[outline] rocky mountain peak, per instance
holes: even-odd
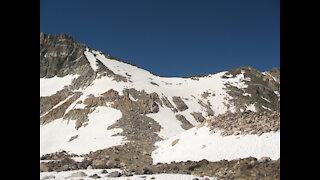
[[[78,41],[69,35],[67,34],[58,34],[54,35],[43,33],[45,32],[40,32],[40,45],[44,43],[44,41],[49,40],[57,42],[72,43],[77,43],[81,44]]]
[[[269,77],[270,75],[272,79],[280,83],[280,68],[272,68],[271,70],[266,72],[267,75],[268,73]]]
[[[53,35],[48,35],[40,32],[40,78],[50,78],[56,76],[61,77],[65,76],[69,74],[75,74],[79,72],[77,67],[87,64],[87,60],[83,56],[86,46],[78,42],[71,37],[67,35],[63,34]]]

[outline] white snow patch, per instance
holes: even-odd
[[[250,105],[245,104],[246,108],[246,110],[251,110],[249,111],[257,112],[256,108],[254,104],[255,103],[251,104],[248,104]]]
[[[41,172],[40,175],[40,180],[41,180],[46,177],[50,176],[54,176],[56,178],[51,178],[47,180],[54,180],[58,179],[60,180],[64,179],[77,180],[80,178],[84,180],[91,180],[95,179],[93,178],[88,177],[94,174],[101,175],[99,176],[103,177],[107,174],[102,174],[103,169],[90,169],[92,170],[80,169],[82,170],[77,170],[65,171],[57,172],[53,171],[49,172]],[[69,177],[76,172],[83,172],[88,176],[82,177]],[[108,173],[116,171],[123,172],[119,169],[107,169]],[[109,179],[109,178],[99,178],[102,179]],[[110,179],[114,179],[115,178],[111,178]]]
[[[250,78],[249,77],[245,78],[244,75],[244,71],[241,71],[241,74],[237,74],[234,78],[224,79],[224,82],[229,84],[240,89],[244,89],[248,87],[248,85],[244,83],[246,82],[244,81],[250,81]]]
[[[147,116],[154,119],[156,121],[160,124],[161,128],[159,133],[158,134],[161,138],[165,139],[175,135],[179,133],[181,133],[185,131],[181,126],[182,123],[178,120],[175,118],[175,114],[168,108],[166,108],[159,106],[159,112],[154,114],[152,113],[145,115]]]
[[[261,98],[270,103],[270,100],[267,99],[261,96],[260,95]]]
[[[88,105],[82,104],[75,104],[74,108],[72,109],[86,109],[84,108]]]
[[[233,113],[237,112],[237,110],[235,106],[233,104],[229,109],[231,113]]]
[[[177,162],[190,160],[193,161],[198,161],[204,159],[211,161],[230,160],[238,158],[255,157],[259,159],[264,156],[269,157],[272,159],[278,159],[280,156],[280,133],[276,132],[265,133],[260,136],[256,135],[223,136],[220,136],[220,132],[212,133],[209,127],[205,126],[198,129],[196,127],[192,128],[180,134],[165,140],[155,143],[159,148],[152,152],[153,163],[155,164],[159,162],[166,163],[170,163],[172,160]],[[172,142],[177,139],[180,140],[172,147]]]
[[[129,99],[132,101],[137,101],[139,100],[134,98],[134,96],[133,98],[131,94],[129,94]]]
[[[262,108],[266,109],[270,111],[274,111],[273,110],[269,108],[262,105]]]
[[[102,53],[101,51],[91,50],[93,54],[94,54],[98,55]]]
[[[84,158],[85,157],[74,157],[70,158],[77,162],[82,162]]]
[[[246,96],[252,97],[251,96],[253,95],[248,93],[244,93],[241,95]]]
[[[115,129],[107,130],[107,126],[108,127],[116,122],[122,115],[120,111],[112,108],[106,107],[97,107],[95,111],[94,111],[88,115],[89,121],[87,127],[82,127],[77,130],[75,128],[75,120],[68,120],[58,119],[53,121],[48,124],[40,126],[40,156],[44,154],[51,153],[63,150],[70,152],[70,153],[81,154],[89,153],[89,152],[114,146],[119,145],[125,142],[123,136],[112,136],[115,134],[122,132],[122,129]],[[79,136],[72,141],[68,142],[71,137],[77,135]]]
[[[81,91],[84,93],[85,97],[86,96],[91,94],[97,97],[106,92],[112,89],[119,92],[119,95],[123,95],[122,91],[125,89],[124,87],[129,84],[125,82],[119,82],[113,81],[113,78],[105,77],[102,78],[94,80],[90,86],[86,87],[87,88]]]
[[[146,83],[148,82],[147,78],[149,77],[153,77],[154,75],[147,71],[123,62],[105,57],[103,54],[97,54],[96,58],[107,67],[112,71],[117,74],[119,74],[126,77],[128,75],[125,73],[130,73],[133,77],[145,80],[145,84]]]
[[[40,163],[45,163],[55,161],[57,160],[40,160]]]
[[[278,91],[274,91],[274,92],[277,96],[280,100],[280,93]]]
[[[49,96],[54,95],[56,92],[61,90],[66,86],[70,85],[73,79],[74,79],[80,76],[78,75],[66,75],[68,76],[60,77],[55,76],[51,78],[40,78],[40,97]]]
[[[106,102],[106,106],[109,107],[111,107],[113,104],[113,102]]]
[[[86,57],[86,58],[89,62],[91,67],[94,71],[97,71],[98,69],[97,63],[97,59],[95,57],[93,53],[92,55],[91,51],[90,53],[88,47],[84,53]]]

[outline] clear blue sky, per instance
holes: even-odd
[[[250,66],[264,72],[280,65],[280,0],[40,0],[40,31],[51,34],[64,33],[70,35],[79,41],[97,50],[105,52],[125,61],[130,62],[162,76],[183,76],[200,75],[227,70],[241,66]]]

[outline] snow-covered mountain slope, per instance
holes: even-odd
[[[280,80],[272,75],[277,73],[263,73],[249,67],[242,67],[231,70],[203,76],[185,77],[161,77],[128,63],[118,60],[112,56],[90,48],[78,42],[66,35],[59,35],[53,36],[40,33],[40,117],[41,155],[62,150],[78,154],[85,154],[90,152],[130,143],[138,143],[140,148],[150,153],[154,150],[153,146],[155,142],[165,139],[169,141],[178,136],[185,136],[196,129],[192,128],[210,118],[229,112],[242,112],[249,110],[258,112],[267,111],[279,111],[280,99]],[[243,137],[243,142],[247,142],[247,138]],[[219,137],[215,136],[218,142],[220,142]],[[199,137],[195,136],[195,140]]]
[[[221,136],[219,132],[212,132],[208,126],[208,124],[206,124],[200,128],[194,127],[180,134],[163,141],[156,143],[157,149],[152,153],[153,163],[169,163],[173,161],[179,162],[188,160],[195,161],[199,161],[203,159],[210,161],[230,160],[248,157],[254,157],[259,159],[263,157],[269,157],[272,159],[277,160],[280,156],[280,132],[270,132],[259,135],[254,134],[242,135]]]
[[[97,107],[93,112],[89,114],[89,121],[85,128],[75,129],[75,121],[65,120],[61,118],[54,121],[40,128],[40,136],[41,154],[44,154],[61,151],[63,150],[77,154],[84,154],[94,150],[102,149],[114,146],[123,144],[125,141],[123,136],[112,136],[115,134],[122,132],[122,129],[115,128],[115,129],[108,130],[107,127],[115,123],[121,116],[121,111],[108,107]]]

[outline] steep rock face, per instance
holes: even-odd
[[[87,65],[87,61],[83,54],[86,48],[85,45],[78,42],[71,37],[67,35],[63,34],[59,34],[54,36],[45,34],[40,32],[40,78],[50,78],[56,76],[61,77],[65,76],[69,74],[78,74],[82,73],[81,66]]]
[[[47,35],[40,32],[40,81],[54,87],[54,91],[40,95],[40,127],[55,132],[55,127],[63,128],[76,131],[59,137],[42,136],[43,141],[56,142],[56,144],[66,144],[71,147],[79,141],[86,142],[85,146],[96,143],[96,140],[102,137],[125,137],[125,141],[121,142],[119,148],[125,151],[118,151],[114,147],[103,149],[91,148],[92,153],[84,153],[91,157],[112,155],[119,158],[124,157],[127,161],[134,162],[132,158],[124,154],[133,153],[135,157],[142,159],[146,163],[152,162],[151,153],[155,148],[154,143],[181,133],[203,122],[207,119],[226,113],[240,113],[249,110],[258,112],[279,112],[280,104],[280,70],[276,69],[266,72],[261,72],[249,67],[241,67],[228,71],[200,76],[180,78],[168,78],[155,75],[134,65],[119,60],[110,55],[97,51],[78,42],[68,35]],[[94,139],[85,139],[86,128],[96,123],[100,125],[100,121],[114,122],[104,127],[101,137],[96,131],[91,134]],[[45,154],[51,152],[44,149]],[[114,116],[115,112],[122,114]]]
[[[188,107],[185,103],[180,97],[175,96],[173,97],[172,98],[173,103],[174,102],[176,106],[179,111],[183,111],[187,109],[188,109]]]
[[[264,111],[278,111],[279,113],[280,107],[280,100],[279,96],[280,90],[280,83],[279,79],[280,77],[280,73],[277,69],[273,69],[272,72],[273,75],[267,72],[260,72],[252,68],[248,67],[242,67],[227,71],[223,78],[233,78],[238,75],[242,75],[246,81],[243,81],[243,85],[246,88],[242,88],[234,84],[230,83],[226,84],[227,88],[226,88],[229,95],[233,97],[230,101],[236,108],[236,112],[242,112],[250,106],[254,108],[248,110],[259,111],[257,112]]]
[[[265,75],[266,75],[271,78],[268,79],[273,80],[279,83],[280,83],[280,68],[275,68],[271,69],[272,70],[266,72]]]
[[[183,115],[179,114],[178,114],[175,116],[177,120],[178,120],[182,123],[181,127],[186,130],[187,130],[193,127],[193,125],[188,121],[186,119]]]
[[[64,117],[66,111],[72,103],[76,101],[82,94],[81,92],[75,92],[77,93],[73,93],[70,98],[66,99],[66,101],[62,103],[62,104],[48,112],[42,116],[41,116],[40,120],[40,124],[45,124],[57,119]]]

